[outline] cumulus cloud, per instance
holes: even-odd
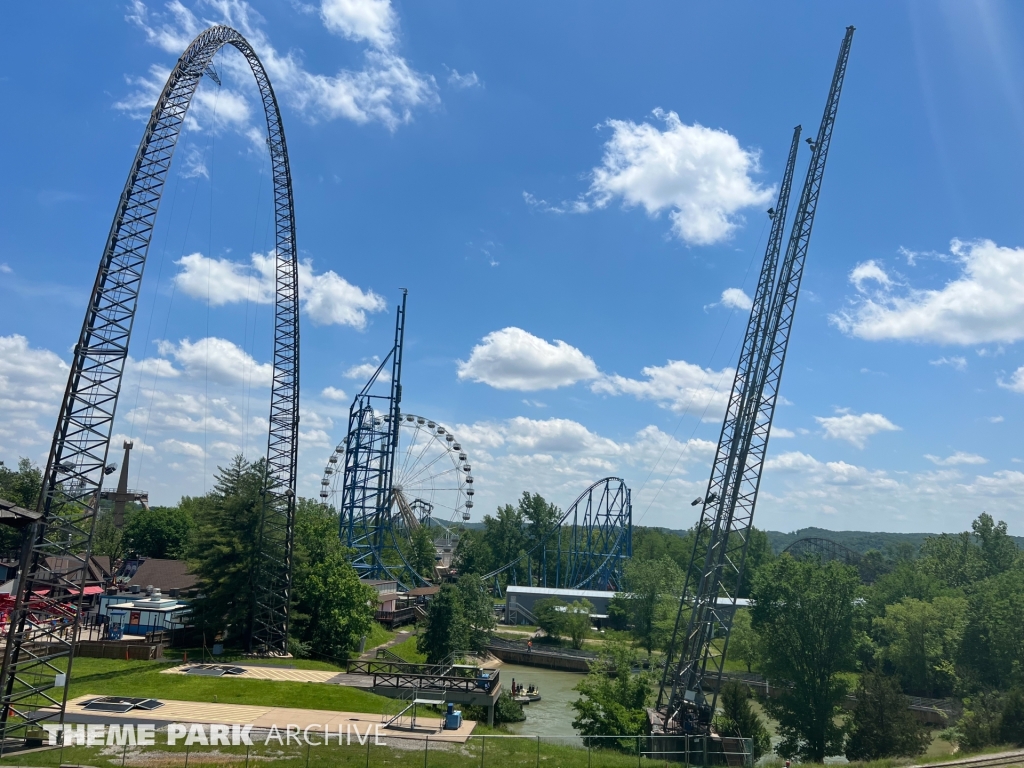
[[[727,288],[722,293],[720,303],[724,306],[728,308],[740,310],[750,310],[752,306],[752,300],[741,288]]]
[[[375,356],[372,362],[367,362],[353,366],[346,370],[343,375],[347,378],[357,380],[368,380],[374,373],[380,365],[379,360]],[[391,372],[385,368],[377,379],[382,382],[390,381]]]
[[[680,360],[667,362],[665,366],[650,366],[642,369],[642,373],[646,378],[637,380],[618,375],[607,375],[592,384],[591,388],[595,393],[613,395],[628,394],[642,400],[651,400],[675,412],[700,416],[707,420],[721,419],[725,411],[735,371],[729,368],[718,371]]]
[[[556,388],[599,377],[599,373],[595,362],[578,349],[560,340],[549,342],[519,328],[509,327],[488,334],[473,348],[467,361],[458,361],[458,379],[484,383],[496,388],[529,391]]]
[[[206,0],[198,4],[210,15],[201,21],[195,11],[174,0],[165,12],[153,12],[140,0],[133,0],[126,19],[142,30],[148,42],[173,55],[180,55],[197,33],[209,23],[223,23],[238,29],[258,52],[279,97],[310,121],[343,118],[359,123],[379,122],[392,131],[411,121],[414,109],[433,106],[439,102],[435,78],[415,71],[397,51],[397,15],[388,0],[323,0],[319,14],[326,29],[347,39],[366,44],[362,69],[340,69],[334,76],[307,71],[298,52],[280,53],[271,43],[259,14],[245,0]],[[257,104],[252,77],[243,58],[229,54],[217,58],[223,79],[239,90],[233,91],[226,83],[217,99],[223,98],[224,91],[250,95]],[[129,80],[138,90],[117,102],[116,107],[137,114],[147,114],[155,102],[154,83],[158,91],[166,78],[151,72],[149,77]],[[207,123],[211,112],[202,112],[192,116],[199,127]],[[248,136],[254,124],[248,121],[242,132]],[[249,100],[240,95],[248,110]],[[238,113],[230,104],[225,109]]]
[[[321,18],[328,29],[348,39],[358,41],[367,41],[376,48],[384,50],[391,48],[396,42],[395,32],[398,20],[389,0],[324,0],[321,4]]]
[[[250,266],[226,259],[210,258],[198,252],[184,256],[176,262],[182,268],[174,279],[177,288],[193,298],[209,301],[212,306],[244,302],[272,304],[275,298],[275,269],[276,257],[273,251],[266,256],[256,253],[252,254]],[[333,272],[315,273],[311,260],[304,260],[298,265],[301,307],[316,325],[347,325],[361,330],[366,327],[367,314],[386,310],[386,301],[372,290],[364,291]]]
[[[850,280],[861,294],[845,309],[829,319],[846,334],[869,340],[899,339],[946,344],[975,344],[991,342],[1014,342],[1024,337],[1024,248],[1002,247],[987,239],[967,243],[953,239],[950,248],[951,258],[960,266],[960,275],[939,289],[899,288],[874,261],[859,265],[851,272]],[[868,281],[878,287],[868,291]]]
[[[176,344],[160,340],[157,345],[160,353],[163,357],[172,356],[182,365],[189,376],[195,377],[204,376],[220,384],[249,383],[253,386],[270,387],[273,379],[273,366],[269,363],[259,363],[250,355],[237,345],[227,339],[208,337],[194,342],[184,339]]]
[[[942,466],[972,465],[984,464],[987,463],[987,459],[979,455],[958,451],[953,454],[944,458],[929,454],[925,454],[925,458],[937,465]]]
[[[881,414],[871,413],[856,414],[842,412],[832,417],[815,417],[816,421],[823,427],[827,438],[841,439],[849,442],[857,448],[864,448],[869,437],[880,432],[889,431],[897,431],[901,429]]]
[[[476,506],[479,514],[517,497],[528,488],[565,509],[588,485],[605,476],[623,476],[633,490],[634,524],[651,508],[650,519],[665,525],[677,511],[676,499],[699,492],[706,482],[704,469],[712,457],[715,445],[707,440],[691,439],[683,443],[650,424],[627,440],[614,440],[572,420],[556,418],[542,420],[517,417],[507,420],[457,424],[451,430],[467,452],[476,480]],[[691,466],[700,469],[693,477],[688,477]],[[641,484],[638,475],[648,478],[649,482]]]
[[[734,136],[723,130],[711,129],[698,124],[684,125],[675,112],[654,109],[653,115],[662,125],[610,119],[603,126],[611,129],[611,136],[605,145],[601,164],[592,170],[590,189],[580,199],[560,206],[549,206],[546,201],[533,199],[538,206],[553,211],[583,212],[608,206],[613,200],[620,199],[625,207],[641,206],[653,217],[667,210],[674,234],[687,244],[706,245],[726,240],[743,220],[738,212],[748,207],[766,204],[772,199],[773,190],[760,185],[752,176],[759,171],[759,153],[742,147]]]
[[[49,443],[67,381],[69,366],[57,355],[51,351],[32,347],[25,336],[16,335],[0,336],[0,456],[13,466],[18,457]]]
[[[332,386],[328,386],[321,391],[321,397],[322,397],[328,400],[339,402],[347,402],[349,398],[343,390],[336,388]]]

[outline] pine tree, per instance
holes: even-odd
[[[770,736],[762,720],[751,707],[749,701],[750,695],[746,686],[736,682],[729,682],[723,686],[720,696],[722,715],[715,721],[716,729],[720,735],[751,739],[753,755],[755,761],[770,750]]]
[[[428,664],[439,664],[456,651],[466,650],[470,642],[469,623],[466,618],[462,596],[455,585],[445,584],[430,602],[424,627],[417,639],[417,649],[426,655]]]
[[[250,649],[254,626],[255,592],[259,573],[258,568],[260,525],[263,509],[263,489],[266,459],[250,464],[239,454],[227,467],[219,468],[213,492],[209,496],[208,515],[200,524],[191,561],[192,570],[199,577],[201,597],[194,602],[194,615],[197,626],[204,630],[210,642],[216,633],[223,633],[224,641],[233,646]]]
[[[862,674],[856,692],[856,703],[850,719],[851,732],[846,746],[847,759],[869,761],[889,757],[909,757],[918,755],[924,752],[929,742],[929,735],[909,710],[907,700],[894,679],[877,672]]]

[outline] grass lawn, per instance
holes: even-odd
[[[150,662],[84,658],[75,658],[69,698],[90,694],[140,696],[189,701],[273,706],[373,713],[388,712],[393,700],[358,689],[338,685],[229,678],[210,678],[163,674],[161,670],[174,665]],[[295,667],[310,669],[333,669],[332,665],[295,659]]]
[[[416,644],[417,636],[414,634],[409,636],[406,640],[391,647],[389,650],[411,663],[426,663],[426,655],[417,650]]]
[[[379,622],[373,621],[370,634],[367,637],[365,646],[366,650],[372,649],[391,641],[398,633],[385,629]]]

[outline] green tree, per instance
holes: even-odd
[[[653,697],[654,675],[649,672],[632,673],[636,660],[634,652],[624,642],[614,641],[606,644],[604,652],[585,678],[574,687],[582,696],[571,704],[576,713],[572,726],[585,737],[604,736],[642,736],[646,728],[646,708]],[[628,751],[636,751],[638,741],[634,738],[615,739],[619,748]],[[593,743],[603,745],[607,742],[603,739]]]
[[[1007,524],[1001,520],[998,525],[988,513],[982,513],[972,524],[972,530],[979,546],[983,563],[982,571],[985,577],[992,577],[1007,571],[1014,565],[1020,553],[1019,549],[1014,541],[1007,533]]]
[[[906,692],[924,696],[945,696],[952,693],[956,679],[954,665],[959,653],[967,621],[967,602],[964,598],[939,596],[930,602],[909,598],[887,607],[885,615],[874,619],[873,626],[879,645],[876,656],[898,674]]]
[[[982,692],[963,700],[964,710],[960,719],[954,727],[944,732],[944,736],[950,739],[963,752],[977,751],[1000,742],[1001,721],[1003,703],[999,695],[993,692]]]
[[[985,570],[980,548],[976,545],[970,532],[965,532],[958,534],[944,534],[926,539],[921,548],[921,568],[941,581],[947,586],[953,588],[965,588],[981,578]]]
[[[125,551],[143,557],[176,559],[187,556],[196,526],[192,511],[197,508],[203,509],[208,506],[207,500],[184,497],[177,507],[152,507],[148,509],[135,509],[126,515],[123,533],[123,544]]]
[[[540,552],[539,545],[557,524],[561,516],[561,511],[557,506],[547,503],[541,495],[523,492],[518,505],[518,512],[525,525],[523,548],[527,550]],[[531,566],[534,572],[534,577],[538,582],[542,580],[544,575],[542,571],[543,563],[539,554],[532,559]],[[555,573],[555,564],[553,556],[548,564],[549,576],[553,577]]]
[[[92,551],[94,555],[109,557],[112,563],[120,559],[124,553],[124,529],[115,525],[112,509],[100,509],[97,514],[93,535]]]
[[[826,756],[842,753],[843,728],[835,722],[848,687],[839,674],[852,665],[857,638],[854,625],[855,601],[859,579],[855,570],[835,562],[798,561],[790,557],[781,557],[762,567],[753,585],[752,627],[758,635],[762,651],[761,669],[769,679],[793,683],[777,698],[765,702],[766,711],[779,723],[778,733],[783,737],[778,749],[780,754],[820,763]]]
[[[338,536],[338,517],[329,506],[301,498],[296,506],[294,559],[295,565],[292,616],[293,634],[301,643],[326,656],[344,659],[355,649],[360,638],[370,632],[376,606],[376,593],[373,588],[362,583],[349,561],[350,551],[343,546]]]
[[[426,655],[428,664],[439,664],[457,651],[466,650],[470,642],[470,628],[466,616],[461,593],[455,585],[444,583],[429,604],[425,624],[417,639],[417,649]]]
[[[886,606],[898,603],[907,597],[928,602],[941,595],[954,596],[963,594],[960,590],[951,589],[935,576],[922,568],[920,562],[902,560],[897,563],[892,571],[880,577],[867,591],[866,600],[869,615],[873,617],[885,615]]]
[[[877,672],[861,675],[856,692],[856,702],[850,720],[851,731],[846,747],[846,757],[851,760],[871,761],[889,757],[912,757],[923,753],[930,742],[930,736],[909,709],[907,700],[893,679]]]
[[[481,533],[473,530],[466,529],[460,532],[454,555],[454,561],[455,567],[460,574],[476,574],[481,575],[491,570],[490,565],[491,561],[489,551]]]
[[[1024,568],[1014,568],[977,584],[970,597],[961,656],[962,663],[971,669],[981,682],[1004,690],[1014,684],[1024,684],[1024,621]]]
[[[457,585],[462,601],[464,613],[468,626],[468,644],[463,650],[473,650],[480,651],[485,648],[495,627],[496,623],[493,602],[481,578],[474,574],[463,574],[458,580]]]
[[[760,648],[758,636],[752,629],[750,612],[746,609],[741,608],[736,610],[730,632],[728,650],[729,657],[737,660],[745,664],[748,673],[752,672],[752,668],[759,664],[760,654]]]
[[[770,734],[761,719],[750,705],[750,692],[746,686],[734,681],[723,684],[719,700],[723,713],[715,719],[716,731],[723,736],[745,738],[751,739],[753,752],[753,757],[755,761],[770,750]]]
[[[260,493],[264,483],[265,458],[251,465],[240,454],[226,467],[219,468],[213,492],[209,496],[209,504],[206,515],[198,529],[190,566],[199,578],[201,597],[194,602],[193,609],[197,625],[208,633],[225,632],[225,641],[234,646],[250,649],[253,629],[256,585],[259,575],[259,538],[264,496]]]
[[[0,498],[26,509],[36,510],[38,498],[42,483],[42,472],[26,458],[20,458],[17,470],[12,470],[0,462]],[[18,529],[6,526],[0,526],[0,552],[18,557],[23,542],[31,529],[31,525]]]
[[[437,552],[429,526],[419,525],[413,529],[410,539],[408,555],[409,563],[420,576],[429,581],[433,580],[435,569]]]
[[[1004,743],[1024,747],[1024,690],[1018,687],[1011,690],[1005,698],[1000,716],[999,731],[999,740]]]
[[[541,599],[535,602],[532,611],[538,622],[538,626],[550,637],[556,640],[565,634],[566,603],[558,598],[553,597]]]
[[[486,514],[483,520],[484,526],[483,541],[489,553],[489,567],[493,569],[514,561],[525,551],[524,519],[520,511],[509,504],[498,508],[495,517]],[[507,578],[503,573],[502,578]]]
[[[621,596],[634,639],[650,654],[658,644],[657,618],[659,601],[665,595],[671,596],[677,603],[681,592],[684,575],[682,570],[669,556],[663,556],[656,560],[644,560],[632,557],[623,569],[623,590]]]
[[[569,637],[572,647],[578,650],[582,648],[591,630],[591,622],[590,615],[593,610],[593,605],[585,598],[581,601],[575,601],[564,608],[563,632]]]

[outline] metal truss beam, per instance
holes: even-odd
[[[43,721],[63,721],[94,524],[141,282],[161,197],[178,138],[193,95],[217,50],[226,45],[233,45],[247,60],[259,85],[268,124],[268,145],[273,163],[277,236],[275,348],[268,459],[266,537],[271,544],[264,562],[259,635],[265,646],[286,650],[298,416],[298,290],[293,200],[286,145],[279,109],[264,68],[250,44],[234,29],[217,25],[201,33],[177,61],[150,116],[114,215],[78,340],[45,471],[39,506],[42,516],[24,550],[17,597],[6,637],[0,685],[0,747]]]
[[[741,584],[756,500],[819,194],[854,32],[850,26],[842,42],[817,139],[809,141],[812,155],[781,268],[776,272],[799,137],[799,127],[794,135],[765,258],[702,511],[695,544],[658,699],[658,708],[665,707],[665,728],[683,726],[684,712],[694,719],[690,726],[703,730],[709,729],[725,660],[738,591]]]

